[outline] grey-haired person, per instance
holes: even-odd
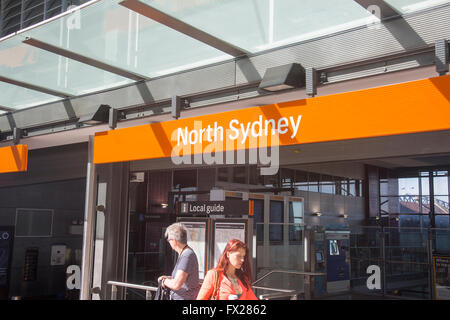
[[[162,286],[171,289],[171,293],[170,295],[172,300],[195,300],[200,287],[199,282],[199,270],[197,257],[194,251],[187,244],[187,231],[183,224],[179,223],[175,223],[166,228],[165,236],[171,247],[178,255],[176,263],[171,276],[162,275],[158,278],[158,282],[162,281]]]

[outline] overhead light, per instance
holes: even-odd
[[[348,215],[346,214],[339,214],[339,217],[342,218],[347,219],[348,217]]]
[[[291,63],[286,65],[274,67],[267,69],[261,82],[260,81],[259,89],[264,89],[262,90],[273,92],[290,89],[299,88],[305,86],[305,69],[299,64],[295,63]]]
[[[162,203],[161,206],[163,208],[167,208],[168,206],[168,204],[166,203]]]
[[[79,123],[90,125],[95,125],[103,123],[108,123],[109,121],[109,111],[111,107],[108,105],[101,104],[95,112],[81,117],[80,118],[78,122]]]
[[[318,217],[322,216],[322,213],[320,212],[316,212],[311,214],[313,216],[317,216]]]

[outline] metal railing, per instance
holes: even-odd
[[[433,270],[433,258],[436,254],[450,251],[450,229],[446,228],[405,227],[401,226],[390,227],[386,226],[365,226],[357,233],[352,234],[350,243],[352,271],[352,290],[359,293],[367,293],[373,295],[379,295],[383,297],[394,297],[395,294],[403,299],[435,299],[435,276]],[[381,275],[381,290],[372,292],[366,288],[366,267],[371,264],[375,264],[380,267]],[[438,235],[443,235],[444,240],[438,243]]]
[[[271,288],[259,286],[254,285],[258,283],[272,274],[276,273],[289,274],[302,275],[308,277],[308,283],[312,283],[309,278],[313,276],[319,276],[326,275],[326,273],[316,272],[297,271],[287,270],[271,270],[264,275],[260,278],[255,281],[252,286],[254,289],[258,289],[270,291],[276,291],[277,293],[262,294],[258,297],[262,300],[267,300],[281,298],[286,298],[290,297],[290,300],[298,300],[298,294],[302,292],[294,290],[275,288]]]
[[[111,287],[111,300],[117,300],[117,287],[131,288],[134,289],[145,290],[146,294],[146,300],[151,300],[152,298],[152,291],[156,292],[158,287],[140,285],[121,282],[112,281],[108,281],[107,284],[112,286]]]
[[[325,275],[325,273],[313,272],[296,271],[284,270],[271,270],[253,283],[252,288],[257,289],[271,291],[275,291],[275,293],[260,294],[259,299],[264,300],[276,299],[285,298],[290,298],[290,300],[297,300],[298,296],[301,292],[297,290],[293,290],[277,288],[273,288],[254,285],[271,275],[275,273],[292,274],[307,276],[307,277]],[[118,287],[128,288],[142,290],[146,292],[145,296],[147,301],[152,299],[152,291],[155,292],[157,291],[157,287],[134,284],[122,282],[112,281],[108,281],[107,284],[111,286],[111,300],[117,300],[117,295]]]

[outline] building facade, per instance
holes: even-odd
[[[3,1],[0,48],[0,233],[5,234],[0,259],[0,298],[111,299],[111,281],[153,286],[158,276],[170,272],[175,258],[164,238],[165,227],[178,220],[186,224],[200,260],[200,275],[213,266],[227,236],[241,237],[251,248],[256,290],[264,299],[291,290],[282,297],[320,298],[332,293],[347,292],[402,298],[447,299],[445,264],[449,255],[450,79],[448,68],[450,2],[430,0],[340,1],[248,1],[109,1],[44,1],[33,9],[41,22],[31,26],[28,1]],[[224,205],[224,213],[182,211],[184,206]],[[145,292],[119,287],[117,298],[144,299]],[[380,270],[379,284],[367,284],[373,265]],[[64,12],[55,16],[48,10],[59,7]],[[21,2],[20,16],[11,12]]]

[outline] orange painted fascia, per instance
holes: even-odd
[[[22,172],[27,171],[28,157],[28,145],[17,145],[13,146],[4,147],[0,148],[0,173]]]
[[[272,119],[276,121],[283,117],[295,119],[301,115],[301,121],[297,134],[291,138],[292,130],[280,136],[279,142],[261,142],[259,147],[278,145],[282,146],[383,136],[415,133],[450,129],[450,75],[358,91],[263,106],[234,111],[176,120],[102,132],[95,135],[94,152],[94,164],[171,157],[172,150],[177,146],[177,139],[171,139],[172,133],[180,128],[196,129],[200,122],[203,129],[216,123],[225,129],[229,127],[230,121],[237,120],[245,126],[258,120],[261,115],[263,120]],[[182,154],[196,154],[211,151],[211,146],[204,133],[202,142],[183,151]],[[236,142],[234,149],[249,149],[248,139],[245,144]],[[231,150],[225,142],[217,145],[215,151]]]

